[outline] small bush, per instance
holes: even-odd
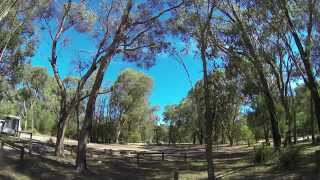
[[[135,131],[129,134],[128,142],[132,143],[136,143],[141,142],[141,136],[139,132]]]
[[[302,154],[301,151],[302,150],[301,147],[290,147],[286,149],[285,149],[280,153],[279,158],[279,162],[280,166],[286,169],[291,169],[296,166],[300,159]]]
[[[263,146],[256,146],[254,149],[254,162],[259,163],[264,163],[270,161],[274,156],[274,151],[271,147]]]

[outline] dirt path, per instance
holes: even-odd
[[[103,144],[89,143],[88,146],[88,148],[92,148],[98,150],[110,149],[118,151],[119,150],[138,151],[150,151],[150,149],[145,148],[146,146],[146,144],[137,144],[139,143],[131,144],[127,144],[123,145],[119,144]],[[56,138],[51,136],[41,135],[35,135],[34,134],[33,139],[39,141],[46,143],[51,139],[54,143],[56,140]],[[65,138],[65,144],[68,145],[75,146],[77,145],[77,141],[72,139]]]

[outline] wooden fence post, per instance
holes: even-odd
[[[21,148],[20,157],[21,162],[24,158],[24,147]]]
[[[32,153],[32,132],[30,135],[29,149],[29,154],[31,157]]]
[[[162,152],[162,161],[164,161],[164,152]]]
[[[187,153],[185,151],[184,156],[184,161],[187,161]]]
[[[137,164],[139,164],[139,153],[137,153]]]

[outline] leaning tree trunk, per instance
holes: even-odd
[[[318,90],[318,85],[312,71],[312,66],[310,62],[310,56],[306,56],[305,54],[307,53],[303,53],[301,56],[305,69],[305,70],[307,77],[307,86],[310,91],[314,106],[314,112],[316,116],[318,125],[319,132],[320,130],[320,96]],[[310,54],[309,52],[308,54]]]
[[[86,156],[86,152],[87,144],[91,129],[92,129],[92,121],[95,108],[95,104],[97,95],[102,83],[105,70],[110,61],[111,57],[102,61],[99,68],[92,88],[90,94],[87,104],[86,109],[84,121],[80,132],[80,136],[78,142],[78,148],[76,161],[77,171],[79,172],[83,172],[87,169]]]
[[[277,120],[276,111],[275,105],[270,93],[271,92],[265,92],[265,96],[267,104],[270,117],[271,123],[271,129],[273,140],[273,142],[275,149],[279,149],[281,146],[281,138],[280,134]]]
[[[308,1],[309,4],[308,4],[310,12],[309,16],[307,19],[307,24],[308,24],[306,32],[307,32],[305,40],[301,40],[299,36],[298,32],[296,32],[294,23],[291,18],[289,10],[286,3],[282,4],[280,4],[281,7],[284,11],[286,19],[290,28],[291,35],[293,36],[293,39],[298,50],[302,61],[303,62],[305,75],[307,76],[307,86],[311,92],[311,96],[313,99],[315,114],[317,119],[319,132],[320,130],[320,96],[318,90],[318,84],[316,80],[314,75],[313,70],[311,59],[312,35],[314,27],[315,18],[314,17],[314,13],[311,12],[314,11],[314,6],[313,2],[316,2],[314,1]],[[289,42],[288,45],[286,46],[289,46]]]
[[[277,151],[278,150],[281,148],[281,138],[279,130],[276,112],[275,103],[273,99],[272,95],[269,88],[267,80],[263,72],[262,66],[259,61],[258,63],[257,61],[256,66],[257,70],[261,85],[262,85],[263,90],[262,90],[266,104],[267,105],[271,123],[271,129],[274,147]]]
[[[205,50],[207,48],[202,48],[201,51],[201,57],[203,68],[204,91],[205,111],[205,115],[206,123],[205,121],[206,127],[206,134],[205,138],[206,144],[206,153],[207,167],[208,179],[211,180],[215,180],[214,166],[213,162],[212,147],[212,140],[213,122],[214,114],[211,110],[210,103],[210,93],[208,76],[207,67],[207,63],[206,59]]]
[[[260,59],[255,47],[254,46],[251,42],[250,37],[247,30],[238,16],[234,9],[231,10],[233,10],[233,14],[238,23],[241,34],[242,40],[248,51],[251,57],[250,58],[254,66],[258,76],[258,79],[260,83],[266,104],[267,105],[271,123],[271,128],[274,147],[277,151],[281,146],[281,138],[279,130],[276,112],[275,103],[272,96],[271,91],[270,91],[267,79],[263,70],[264,68],[262,63],[262,59]]]
[[[311,95],[313,99],[314,112],[316,116],[318,125],[318,129],[320,133],[320,97],[318,92],[317,87],[315,82],[312,83],[308,82],[308,84],[312,84],[307,86],[312,86],[308,89],[310,89]]]
[[[281,146],[281,138],[279,130],[276,112],[275,103],[272,96],[268,83],[267,79],[263,70],[263,65],[261,61],[262,61],[257,54],[255,48],[251,42],[247,31],[244,27],[242,23],[242,22],[237,15],[233,9],[233,13],[239,24],[240,31],[242,32],[241,36],[243,41],[251,56],[251,60],[254,66],[257,73],[258,79],[261,86],[262,92],[268,109],[269,117],[270,115],[271,127],[272,135],[274,147],[277,151]]]

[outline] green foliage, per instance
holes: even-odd
[[[253,143],[254,137],[252,132],[247,125],[242,125],[240,128],[241,137],[247,142],[248,146],[249,146]]]
[[[117,130],[125,141],[129,141],[130,137],[131,130],[139,129],[139,139],[138,136],[134,135],[133,140],[141,140],[142,136],[145,140],[147,139],[146,134],[151,135],[150,130],[142,129],[141,127],[153,129],[153,108],[149,107],[148,99],[152,86],[152,79],[144,74],[131,69],[126,69],[121,73],[111,89],[112,89],[110,99],[108,103],[109,109],[109,117],[117,123]],[[149,126],[144,126],[145,124],[149,124]],[[151,124],[147,122],[151,122],[152,126]]]
[[[141,136],[140,132],[136,131],[131,132],[129,133],[128,142],[134,143],[138,143],[141,142]]]
[[[168,128],[166,126],[162,125],[156,125],[154,131],[155,131],[153,142],[159,145],[163,144],[164,143],[169,141],[168,138]]]

